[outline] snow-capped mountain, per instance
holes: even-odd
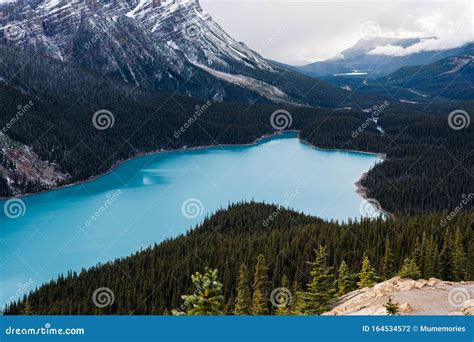
[[[418,38],[400,38],[378,37],[373,39],[361,39],[352,47],[343,51],[337,56],[328,60],[309,64],[296,68],[301,72],[316,77],[362,76],[374,78],[387,75],[405,66],[420,65],[432,63],[444,58],[458,54],[461,48],[457,48],[438,51],[423,51],[402,56],[392,55],[394,56],[378,53],[381,49],[389,47],[401,48],[405,49],[428,40],[436,39],[436,37]]]
[[[68,63],[75,63],[103,74],[120,78],[127,82],[151,89],[211,99],[218,101],[263,102],[282,102],[326,106],[337,106],[346,94],[335,87],[306,78],[273,65],[242,43],[235,41],[200,7],[198,0],[24,0],[10,1],[0,4],[0,24],[2,28],[3,42],[39,52]]]

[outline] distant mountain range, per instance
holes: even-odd
[[[382,48],[391,47],[408,48],[427,40],[436,39],[435,37],[423,38],[394,38],[380,37],[373,39],[361,39],[352,47],[343,51],[337,56],[328,60],[293,68],[300,72],[313,77],[346,76],[364,76],[374,78],[385,76],[403,67],[408,66],[427,64],[451,56],[459,54],[463,48],[457,48],[438,51],[426,51],[399,56],[393,56],[376,53]]]
[[[247,103],[290,103],[315,106],[336,107],[348,96],[347,92],[333,86],[274,65],[242,43],[235,41],[200,7],[198,0],[88,0],[84,1],[48,0],[18,0],[0,4],[0,26],[4,38],[9,31],[17,34],[11,39],[2,39],[2,42],[38,52],[62,61],[79,65],[93,71],[145,88],[218,101],[233,101]]]

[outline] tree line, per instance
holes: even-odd
[[[27,304],[33,314],[116,314],[120,315],[139,314],[171,314],[175,310],[186,313],[189,307],[183,303],[183,294],[190,294],[184,300],[191,304],[198,294],[195,284],[207,273],[196,275],[196,270],[217,269],[221,286],[219,290],[223,297],[221,309],[227,314],[270,314],[285,313],[320,314],[337,297],[359,287],[369,286],[396,275],[413,278],[427,278],[434,277],[454,281],[474,279],[474,228],[472,220],[473,210],[459,213],[445,225],[440,224],[448,213],[435,213],[387,219],[349,221],[345,223],[326,221],[300,213],[270,205],[248,203],[234,205],[206,219],[202,225],[179,237],[166,241],[130,256],[76,273],[71,271],[40,287],[24,298],[6,308],[4,314],[21,314]],[[96,307],[91,298],[95,289],[105,286],[110,288],[115,296],[114,304],[104,308]],[[272,297],[277,304],[288,296],[286,292],[271,293],[276,288],[287,288],[291,293],[293,306],[276,307],[268,302]],[[261,223],[278,209],[279,213],[271,224],[266,226]],[[192,280],[190,274],[195,274]]]

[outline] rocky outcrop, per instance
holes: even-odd
[[[472,315],[474,311],[474,282],[450,282],[432,278],[428,280],[421,280],[403,279],[396,277],[391,279],[377,284],[371,288],[365,288],[353,291],[339,298],[330,311],[324,315],[387,315],[385,305],[391,297],[392,303],[399,303],[399,315]]]

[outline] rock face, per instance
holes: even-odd
[[[282,71],[243,44],[234,40],[201,8],[198,0],[36,0],[19,0],[0,4],[0,24],[2,41],[25,49],[29,48],[65,62],[74,63],[97,72],[106,74],[146,88],[219,101],[260,102],[278,102],[317,105],[337,105],[338,96],[345,96],[342,90],[310,79],[302,80],[300,75],[285,71],[285,78],[281,79]]]
[[[387,315],[384,305],[388,302],[390,296],[393,303],[399,303],[399,315],[472,315],[474,311],[474,282],[450,282],[432,278],[428,280],[421,280],[403,279],[396,277],[384,282],[376,284],[373,288],[365,288],[351,292],[341,297],[325,315]]]

